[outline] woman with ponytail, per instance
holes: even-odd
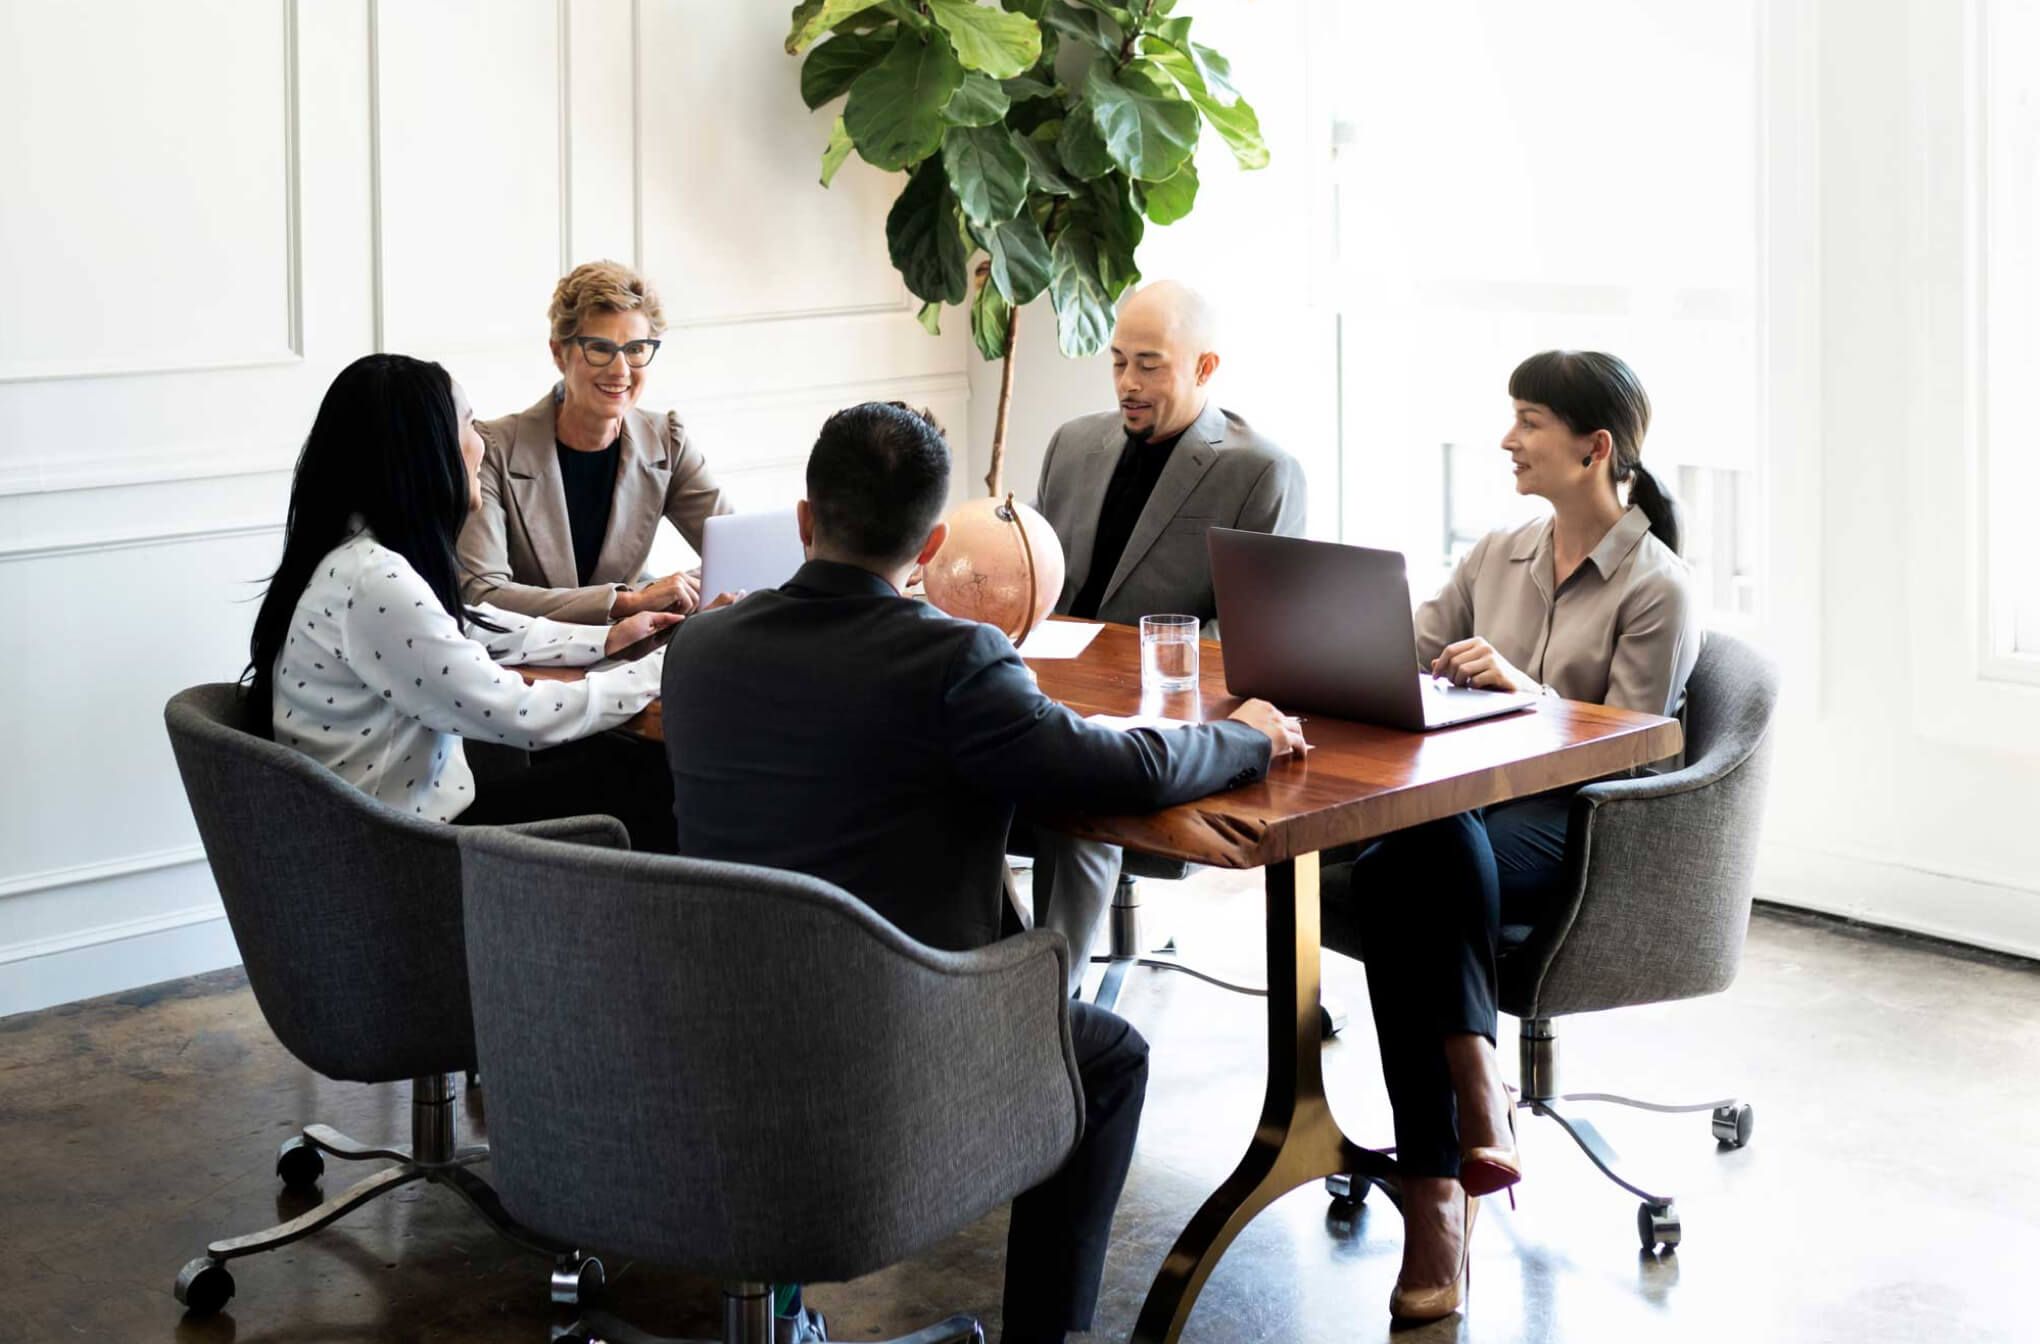
[[[1519,491],[1549,500],[1551,516],[1481,538],[1415,619],[1419,666],[1458,685],[1553,696],[1666,715],[1676,715],[1701,643],[1697,612],[1682,559],[1676,505],[1640,461],[1651,408],[1639,380],[1619,358],[1597,352],[1554,351],[1531,356],[1510,377],[1515,419],[1502,440]],[[1358,932],[1395,1125],[1407,1238],[1390,1314],[1410,1321],[1440,1318],[1460,1308],[1476,1199],[1520,1180],[1511,1105],[1496,1058],[1496,945],[1501,924],[1533,924],[1560,894],[1571,792],[1566,790],[1461,814],[1328,857],[1322,883],[1327,904],[1342,901]]]
[[[670,779],[658,752],[643,770],[562,770],[539,766],[479,789],[462,750],[464,738],[529,751],[588,737],[627,720],[657,696],[664,650],[634,664],[595,670],[578,682],[526,681],[506,664],[586,666],[681,619],[676,614],[645,612],[606,626],[575,625],[461,603],[455,539],[478,501],[477,472],[484,451],[465,396],[441,366],[399,355],[376,354],[357,360],[335,377],[299,457],[291,492],[282,557],[261,603],[250,640],[249,697],[276,740],[317,760],[353,786],[404,812],[437,821],[509,822],[577,812],[606,811],[626,821],[636,846],[673,849]]]

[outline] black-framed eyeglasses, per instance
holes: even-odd
[[[658,339],[643,339],[621,344],[601,338],[583,336],[567,337],[567,343],[579,346],[587,363],[592,367],[600,368],[611,365],[620,351],[631,368],[643,368],[651,362],[661,344]]]

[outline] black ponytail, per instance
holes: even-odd
[[[1614,482],[1630,484],[1629,503],[1639,508],[1649,521],[1651,533],[1676,555],[1681,552],[1680,512],[1675,500],[1639,459],[1652,414],[1649,399],[1635,373],[1616,356],[1594,351],[1548,351],[1529,357],[1512,372],[1508,390],[1512,398],[1545,406],[1579,436],[1606,429],[1613,444],[1611,471]]]

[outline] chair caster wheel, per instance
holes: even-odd
[[[176,1300],[194,1316],[207,1316],[219,1312],[234,1295],[235,1283],[224,1263],[209,1256],[202,1256],[187,1263],[177,1276],[173,1290]]]
[[[1657,1206],[1647,1201],[1639,1204],[1637,1216],[1637,1226],[1642,1249],[1647,1252],[1654,1252],[1661,1246],[1668,1251],[1675,1249],[1681,1242],[1681,1225],[1679,1215],[1674,1204],[1669,1202]]]
[[[1331,1040],[1344,1030],[1348,1022],[1348,1016],[1342,1005],[1331,1003],[1320,1003],[1320,1022],[1321,1040]]]
[[[1712,1133],[1719,1143],[1733,1149],[1744,1148],[1753,1137],[1754,1121],[1754,1108],[1745,1102],[1716,1108],[1712,1113]]]
[[[1325,1177],[1324,1188],[1335,1204],[1357,1207],[1366,1201],[1372,1182],[1343,1174]]]
[[[287,1140],[280,1147],[275,1166],[276,1174],[288,1190],[300,1192],[310,1191],[318,1186],[324,1171],[324,1162],[321,1154],[304,1136],[299,1135]]]
[[[564,1306],[579,1306],[588,1302],[605,1287],[606,1275],[602,1262],[596,1258],[572,1252],[556,1258],[550,1281],[550,1298],[553,1303]]]

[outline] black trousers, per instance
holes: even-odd
[[[1085,1105],[1085,1129],[1076,1150],[1058,1173],[1014,1199],[1010,1220],[1003,1311],[1005,1344],[1060,1344],[1066,1332],[1091,1328],[1113,1217],[1132,1159],[1148,1078],[1148,1043],[1122,1018],[1093,1004],[1071,1003],[1071,1030]]]
[[[1558,897],[1564,870],[1570,790],[1480,809],[1395,833],[1359,847],[1326,852],[1320,887],[1324,901],[1349,901],[1359,932],[1386,1087],[1393,1110],[1398,1164],[1412,1176],[1457,1177],[1460,1157],[1455,1095],[1442,1046],[1447,1035],[1473,1033],[1495,1040],[1497,1025],[1496,954],[1502,924],[1534,924]]]
[[[461,825],[497,825],[585,814],[607,814],[625,823],[634,850],[670,854],[678,850],[671,773],[661,745],[604,732],[582,740],[530,753],[488,744],[467,743],[463,746],[476,779],[476,800],[453,821]]]

